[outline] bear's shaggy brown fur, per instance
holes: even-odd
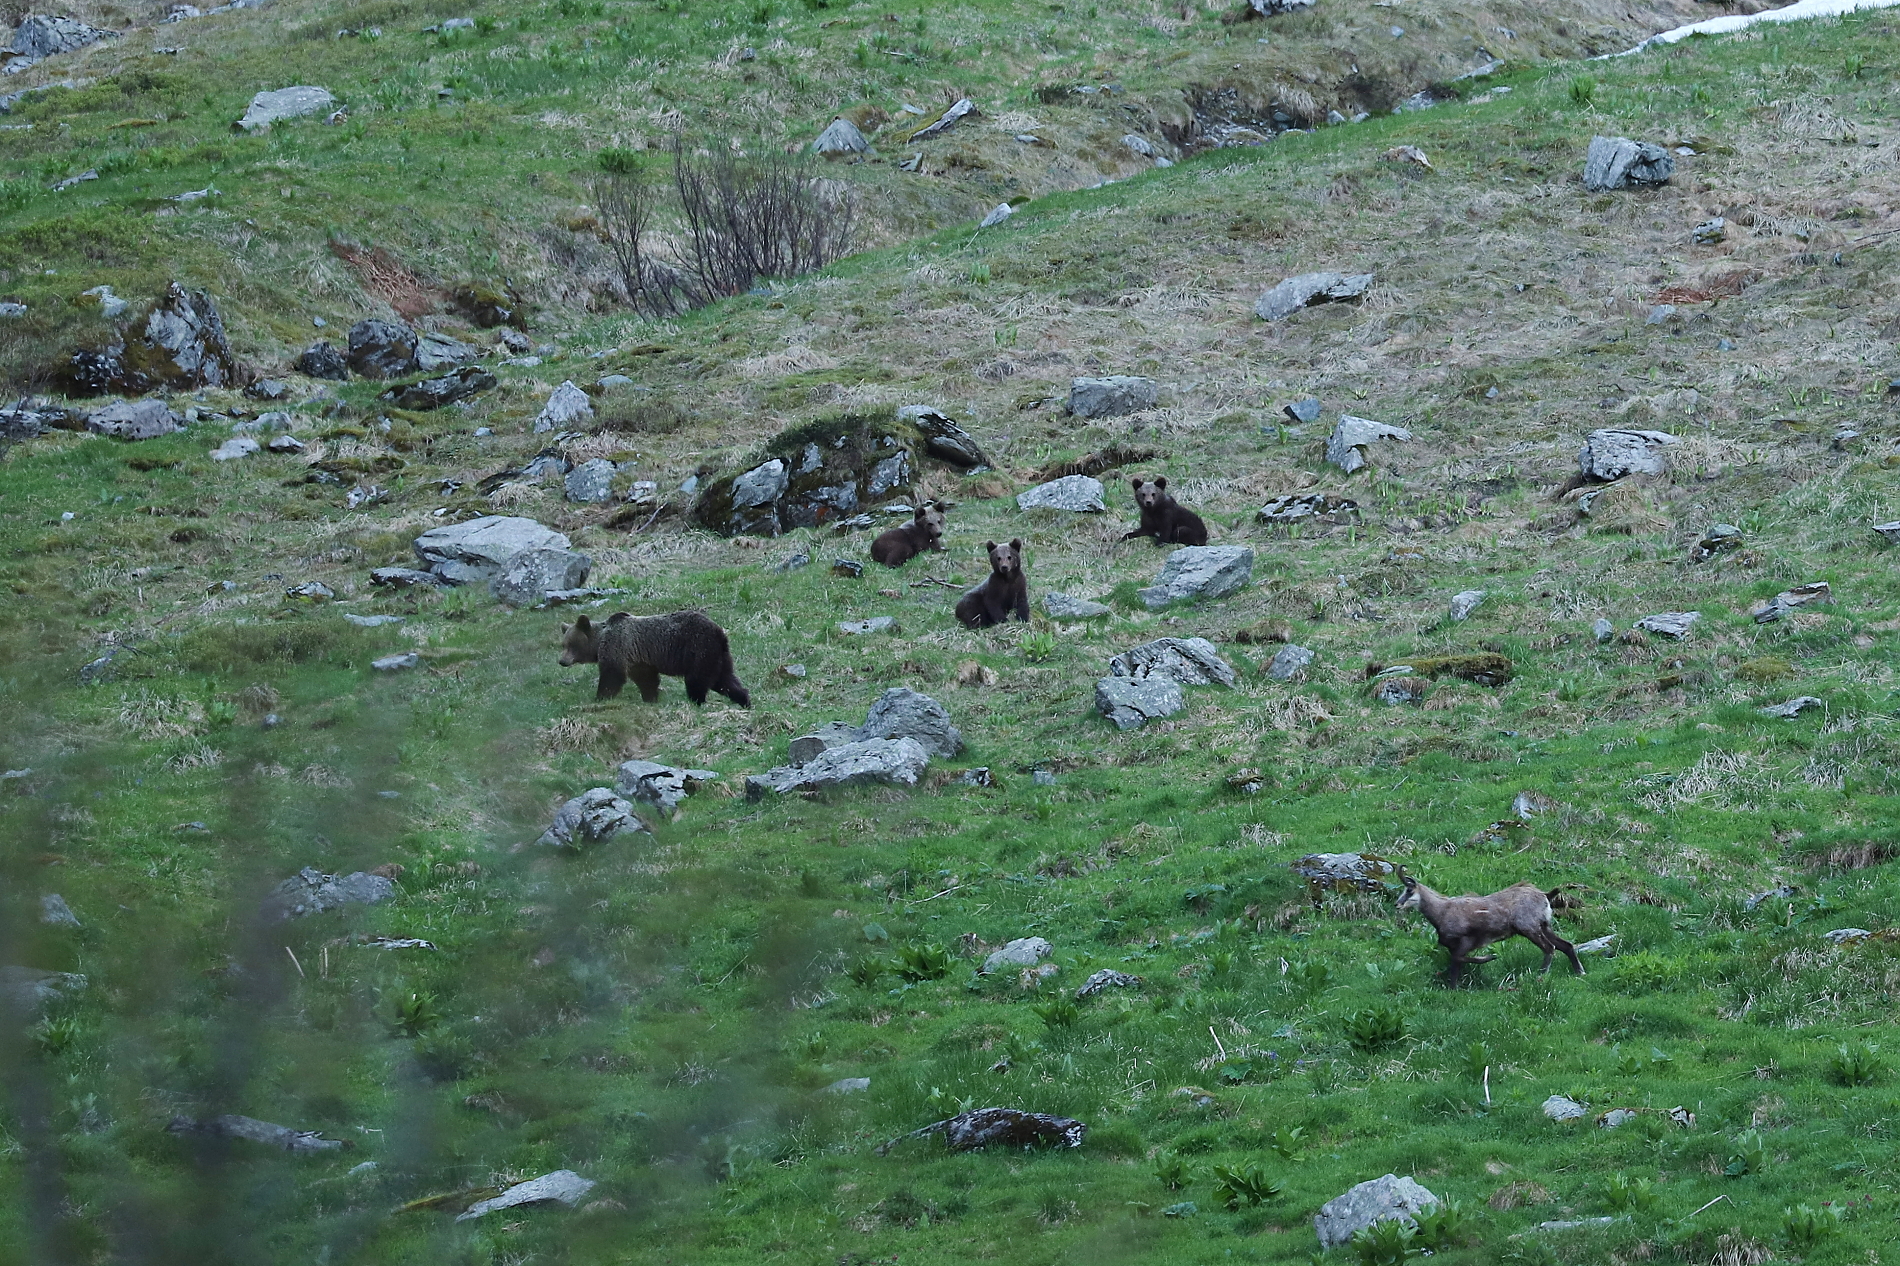
[[[597,700],[615,699],[630,677],[646,702],[657,702],[661,675],[683,677],[687,696],[694,704],[703,704],[709,690],[718,692],[742,707],[749,707],[749,691],[736,679],[726,631],[699,611],[682,611],[658,616],[636,617],[624,612],[613,614],[603,626],[595,626],[585,614],[563,629],[562,667],[591,662],[599,665]]]
[[[944,511],[933,500],[915,509],[912,523],[888,530],[877,537],[870,547],[871,559],[883,565],[894,568],[901,566],[919,553],[930,551],[942,551],[941,539],[945,525]]]
[[[964,595],[955,608],[956,618],[969,628],[981,628],[1003,623],[1012,616],[1024,622],[1031,620],[1026,577],[1022,569],[1022,540],[1014,539],[1005,547],[989,541],[986,546],[992,570],[984,582]]]
[[[1152,536],[1160,544],[1204,546],[1208,538],[1207,528],[1199,516],[1183,507],[1167,491],[1167,480],[1164,475],[1150,482],[1138,477],[1131,480],[1140,515],[1140,525],[1123,536],[1123,541],[1142,536]]]

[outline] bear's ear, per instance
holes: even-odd
[[[1023,547],[1022,539],[1018,538],[1011,540],[1010,545],[1011,549],[1019,555],[1021,554]]]
[[[580,615],[572,627],[574,630],[583,634],[591,633],[592,629],[591,623],[589,619],[586,615]]]
[[[1141,477],[1133,477],[1130,481],[1132,488],[1138,493],[1142,487],[1144,481]]]
[[[1155,487],[1159,490],[1166,490],[1168,480],[1165,476],[1155,478],[1154,483]]]
[[[984,547],[986,552],[993,552],[997,547],[995,541],[990,541],[985,543]]]

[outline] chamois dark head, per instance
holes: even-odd
[[[1418,883],[1414,878],[1406,874],[1401,869],[1400,876],[1403,882],[1403,890],[1396,903],[1396,908],[1399,912],[1420,909],[1421,901]]]

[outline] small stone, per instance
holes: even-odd
[[[1840,945],[1873,938],[1873,934],[1870,930],[1856,927],[1848,927],[1831,930],[1823,934],[1831,944]]]
[[[990,228],[1002,223],[1014,214],[1015,208],[1007,203],[1000,203],[986,214],[979,223],[979,228]]]
[[[1824,701],[1814,696],[1800,696],[1779,704],[1759,708],[1758,712],[1764,716],[1785,719],[1793,719],[1807,709],[1825,706]]]
[[[1725,218],[1717,216],[1696,225],[1692,232],[1692,240],[1698,244],[1711,245],[1725,241],[1727,224]]]
[[[1150,610],[1159,610],[1179,600],[1221,598],[1250,583],[1254,556],[1250,548],[1242,546],[1191,546],[1175,550],[1167,559],[1153,586],[1138,591],[1138,595]]]
[[[1080,513],[1100,513],[1106,510],[1104,487],[1098,479],[1084,475],[1071,475],[1036,486],[1018,495],[1016,501],[1020,510],[1047,509]]]
[[[938,135],[952,127],[964,118],[980,113],[975,103],[966,97],[955,102],[934,120],[913,132],[905,139],[906,143],[914,142]]]
[[[1482,602],[1487,594],[1484,590],[1468,590],[1455,595],[1450,602],[1448,612],[1449,618],[1453,621],[1466,621]]]
[[[464,365],[445,375],[412,383],[385,393],[384,398],[391,400],[400,408],[421,411],[438,409],[492,389],[499,383],[494,374],[478,366]],[[430,346],[426,336],[419,344],[419,368],[426,370],[434,367],[422,361],[420,352]]]
[[[444,582],[432,572],[400,567],[385,567],[372,570],[370,577],[372,585],[391,588],[438,587]]]
[[[774,459],[738,476],[732,484],[731,499],[734,507],[741,508],[770,505],[782,496],[790,479],[784,460]]]
[[[416,668],[420,662],[419,653],[413,651],[393,654],[372,660],[371,667],[378,672],[393,672]]]
[[[233,460],[257,453],[261,447],[258,441],[248,436],[233,436],[208,453],[212,461],[221,462]]]
[[[40,901],[40,923],[44,925],[65,927],[77,929],[82,925],[63,897],[57,893],[42,894]]]
[[[886,632],[894,629],[896,622],[893,616],[878,616],[862,620],[838,622],[837,627],[841,633],[853,636],[861,636]]]
[[[281,454],[291,454],[303,451],[305,447],[304,442],[292,435],[280,434],[272,438],[266,446],[270,452]]]
[[[1529,821],[1535,817],[1547,814],[1555,810],[1557,805],[1550,797],[1534,790],[1524,790],[1516,794],[1511,805],[1511,814],[1520,821]]]
[[[1325,303],[1358,300],[1370,289],[1374,279],[1373,273],[1350,275],[1335,272],[1317,272],[1287,278],[1262,294],[1256,302],[1255,313],[1259,318],[1269,321],[1279,321],[1308,306]]]
[[[1372,693],[1377,701],[1388,706],[1399,706],[1415,704],[1422,700],[1427,690],[1425,682],[1415,677],[1407,676],[1384,677],[1375,682]]]
[[[1680,443],[1677,437],[1660,431],[1607,428],[1591,432],[1580,449],[1579,464],[1581,472],[1592,480],[1611,481],[1630,474],[1660,475],[1667,471],[1662,449]]]
[[[865,568],[861,561],[849,559],[836,559],[831,568],[832,574],[846,578],[861,578]]]
[[[1311,424],[1317,422],[1321,416],[1322,406],[1319,399],[1310,396],[1284,405],[1282,410],[1289,419],[1298,424]]]
[[[286,598],[295,601],[322,602],[333,600],[336,594],[329,586],[319,581],[311,581],[288,587],[285,591]]]
[[[1097,618],[1111,614],[1111,607],[1101,603],[1074,597],[1058,591],[1052,591],[1045,594],[1042,603],[1046,614],[1053,619],[1064,620],[1077,620]]]
[[[1586,158],[1583,180],[1586,189],[1594,192],[1636,187],[1652,187],[1667,183],[1674,173],[1675,160],[1663,147],[1649,142],[1637,142],[1626,138],[1597,136],[1591,141]]]
[[[556,1203],[572,1208],[597,1184],[569,1170],[559,1170],[509,1188],[499,1196],[476,1202],[456,1218],[457,1222],[478,1218],[495,1211],[530,1205]]]
[[[318,341],[305,350],[293,365],[297,371],[309,377],[335,381],[346,381],[349,377],[349,366],[343,355],[327,341]]]
[[[604,502],[613,497],[612,483],[618,471],[616,464],[604,458],[596,458],[579,464],[564,477],[564,495],[568,501],[585,504]]]
[[[1593,624],[1592,629],[1594,640],[1600,645],[1610,642],[1615,636],[1616,630],[1614,624],[1606,618],[1599,617]]]
[[[964,771],[957,780],[959,785],[983,788],[987,788],[996,786],[995,780],[989,767],[976,767]]]
[[[1092,973],[1076,991],[1075,996],[1078,1000],[1085,1000],[1110,989],[1135,988],[1142,984],[1142,978],[1112,969],[1103,969]]]
[[[343,613],[343,618],[348,622],[360,627],[371,628],[392,624],[402,623],[405,618],[401,616],[384,614],[374,615],[363,615],[352,613]]]
[[[808,675],[808,671],[805,665],[801,663],[794,663],[781,666],[780,673],[787,678],[795,680],[804,680]]]
[[[871,1084],[871,1079],[866,1077],[840,1079],[825,1087],[821,1093],[836,1095],[859,1093],[869,1090]]]
[[[1327,442],[1326,460],[1348,474],[1355,472],[1368,464],[1365,448],[1378,441],[1388,439],[1410,442],[1412,435],[1408,430],[1368,419],[1342,414]]]
[[[1302,675],[1315,660],[1315,652],[1306,648],[1289,644],[1278,650],[1268,665],[1267,674],[1273,680],[1290,681]]]
[[[1135,678],[1111,676],[1098,680],[1095,693],[1095,708],[1122,730],[1138,729],[1148,721],[1173,716],[1186,707],[1181,685],[1171,677]]]
[[[703,785],[717,781],[719,776],[716,771],[678,768],[647,760],[633,760],[622,763],[617,769],[615,789],[620,795],[630,799],[653,805],[669,816],[675,814],[683,800],[698,791]]]
[[[1052,771],[1042,768],[1037,768],[1032,771],[1032,783],[1037,786],[1054,786],[1057,782],[1057,775]]]
[[[565,381],[554,390],[533,422],[532,429],[537,433],[568,429],[593,419],[594,413],[589,396],[570,381]]]
[[[1633,627],[1639,630],[1677,639],[1684,638],[1700,617],[1700,612],[1666,612],[1653,614],[1638,620]]]
[[[323,1139],[319,1131],[302,1131],[240,1115],[222,1115],[208,1121],[196,1121],[186,1116],[175,1116],[167,1125],[167,1132],[180,1135],[200,1135],[258,1143],[292,1153],[318,1153],[342,1150],[346,1144],[341,1140]]]
[[[1691,551],[1691,561],[1704,562],[1720,553],[1739,548],[1744,542],[1743,534],[1737,526],[1724,523],[1715,523],[1709,528]]]
[[[981,972],[986,975],[1005,968],[1034,967],[1053,952],[1052,944],[1042,937],[1029,937],[1012,940],[986,957]]]
[[[1159,400],[1160,385],[1154,379],[1137,376],[1114,375],[1102,377],[1079,377],[1072,380],[1067,406],[1070,415],[1087,418],[1099,418],[1123,416],[1154,408]]]
[[[325,874],[307,866],[291,878],[280,883],[265,904],[264,911],[275,922],[336,909],[349,904],[378,904],[393,897],[396,891],[394,883],[386,877],[359,871],[341,877]]]
[[[1542,1105],[1543,1114],[1554,1122],[1566,1122],[1583,1118],[1587,1115],[1587,1107],[1565,1096],[1553,1094]]]
[[[1652,306],[1647,314],[1645,324],[1650,325],[1657,325],[1665,323],[1677,310],[1674,305],[1661,304]]]
[[[1359,507],[1354,500],[1325,493],[1283,495],[1266,502],[1256,514],[1260,522],[1278,525],[1292,524],[1308,518],[1319,518],[1329,522],[1336,522],[1358,519]]]
[[[1599,1116],[1596,1121],[1598,1127],[1604,1129],[1615,1129],[1638,1118],[1639,1113],[1633,1110],[1618,1108],[1609,1110]]]
[[[1818,581],[1781,592],[1762,607],[1753,612],[1753,620],[1759,624],[1776,622],[1785,615],[1813,602],[1829,600],[1831,596],[1831,588],[1828,582]]]

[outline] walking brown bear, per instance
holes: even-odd
[[[630,677],[646,702],[657,702],[661,675],[683,677],[687,696],[695,704],[703,705],[709,690],[722,694],[741,707],[749,707],[749,692],[736,677],[726,632],[700,611],[684,611],[638,618],[622,611],[613,615],[601,626],[594,625],[585,614],[563,629],[562,667],[591,662],[599,665],[597,700],[616,698]]]
[[[973,629],[1000,624],[1012,616],[1026,623],[1030,618],[1027,581],[1022,568],[1022,540],[1014,539],[1005,547],[989,541],[986,545],[992,572],[984,582],[964,595],[956,605],[955,615],[960,622]]]
[[[1164,475],[1150,482],[1138,477],[1131,480],[1140,516],[1140,524],[1121,538],[1127,540],[1142,536],[1152,536],[1160,544],[1204,546],[1208,538],[1207,528],[1199,516],[1179,504],[1167,490],[1167,480]]]
[[[916,509],[911,523],[888,530],[877,537],[870,546],[870,555],[875,562],[893,568],[901,566],[920,553],[928,551],[942,552],[941,540],[945,525],[944,511],[934,501],[925,503]]]

